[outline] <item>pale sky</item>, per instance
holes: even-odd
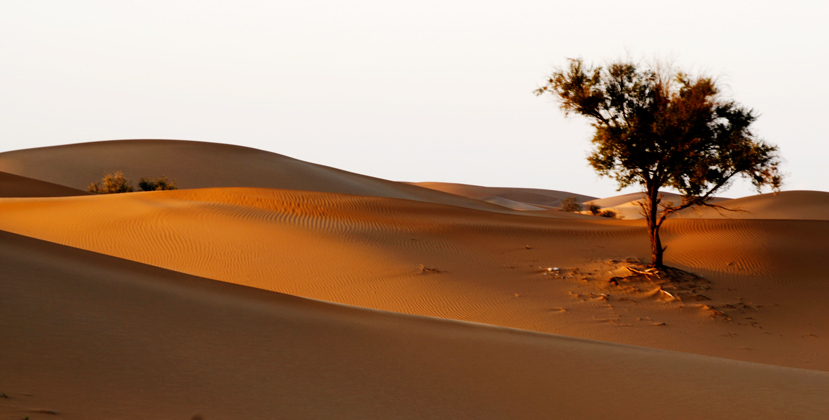
[[[586,163],[591,129],[585,119],[564,117],[551,97],[536,97],[532,93],[553,69],[573,56],[597,63],[628,55],[638,58],[672,57],[680,67],[719,76],[733,99],[759,112],[756,133],[780,147],[789,176],[784,188],[829,191],[829,136],[824,128],[829,92],[829,2],[823,1],[501,1],[210,1],[1,1],[0,15],[0,151],[102,140],[142,138],[185,139],[244,145],[358,173],[398,181],[435,181],[562,190],[602,197],[617,195],[614,180],[598,177]],[[748,183],[740,181],[723,195],[733,197],[754,194]]]

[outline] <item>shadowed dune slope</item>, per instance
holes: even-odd
[[[4,266],[0,312],[0,390],[10,398],[0,399],[0,415],[4,418],[167,418],[438,419],[538,419],[556,417],[574,419],[687,419],[826,418],[829,414],[829,373],[770,366],[567,338],[472,324],[380,312],[319,302],[204,279],[58,245],[0,232],[0,265]]]
[[[269,189],[225,188],[60,198],[0,199],[0,229],[198,276],[300,296],[395,312],[462,320],[756,362],[829,371],[829,287],[822,262],[829,259],[829,249],[822,245],[829,236],[829,221],[716,220],[670,220],[663,228],[667,264],[705,276],[676,284],[662,284],[655,279],[612,283],[612,277],[628,275],[626,259],[648,260],[649,246],[643,222],[595,218],[563,219],[497,213],[397,199]]]
[[[39,148],[0,153],[0,171],[85,190],[90,183],[99,180],[105,172],[122,171],[126,177],[136,183],[140,177],[154,177],[164,175],[175,180],[181,189],[220,187],[250,187],[288,189],[396,198],[496,211],[510,211],[504,207],[403,183],[374,178],[297,160],[278,154],[240,146],[192,141],[164,140],[116,140]]]
[[[545,211],[549,209],[541,207],[536,206],[525,203],[512,200],[501,197],[481,197],[480,199],[487,202],[515,210],[524,211]]]
[[[0,172],[0,197],[53,197],[90,195],[88,192],[56,184],[16,175],[3,172]]]
[[[462,196],[479,199],[484,199],[498,197],[516,202],[537,206],[554,207],[560,207],[561,201],[569,197],[575,196],[579,202],[583,202],[596,199],[595,197],[561,191],[537,189],[522,188],[485,187],[472,185],[452,183],[428,182],[413,183],[418,186]]]

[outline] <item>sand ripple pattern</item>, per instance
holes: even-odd
[[[382,310],[492,324],[516,328],[801,367],[819,364],[829,369],[829,359],[821,356],[829,346],[822,333],[829,325],[809,323],[810,319],[829,319],[824,299],[829,295],[829,283],[812,262],[829,258],[827,247],[814,247],[829,237],[829,221],[748,220],[669,220],[663,230],[667,264],[710,278],[715,289],[703,292],[713,306],[784,308],[787,301],[807,302],[796,311],[768,310],[747,316],[746,329],[763,321],[767,330],[749,333],[732,331],[739,324],[716,323],[688,303],[645,301],[613,291],[589,278],[548,276],[553,267],[568,269],[603,266],[604,261],[649,260],[649,246],[643,221],[548,217],[500,213],[399,199],[316,192],[247,188],[219,188],[83,197],[0,199],[0,226],[2,230],[190,274],[261,289]],[[745,347],[767,345],[773,337],[792,349],[782,360],[773,352],[748,352],[728,341],[699,345],[732,333],[747,337]],[[794,316],[796,337],[819,337],[806,343],[787,339],[784,327],[767,335],[776,318]],[[653,332],[654,325],[672,326]]]

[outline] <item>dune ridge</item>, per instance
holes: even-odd
[[[113,140],[20,150],[0,153],[0,171],[6,172],[83,190],[92,182],[99,180],[107,172],[122,171],[127,178],[137,182],[140,177],[154,177],[163,175],[175,180],[180,188],[247,187],[287,189],[406,199],[494,211],[511,211],[507,208],[485,202],[416,186],[406,183],[389,181],[298,160],[286,156],[251,148],[225,144],[177,140]]]
[[[55,415],[68,419],[103,418],[323,418],[366,419],[397,418],[496,419],[565,417],[586,419],[613,418],[708,418],[751,419],[765,417],[818,419],[829,415],[829,373],[754,364],[443,320],[387,313],[319,302],[204,279],[94,253],[0,232],[0,264],[5,267],[3,303],[0,307],[0,330],[11,345],[0,346],[0,390],[9,397],[0,401],[0,416],[11,417]]]

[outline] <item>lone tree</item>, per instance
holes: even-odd
[[[652,267],[662,268],[665,248],[660,242],[659,230],[666,218],[673,213],[692,206],[703,206],[726,209],[708,202],[713,195],[727,188],[738,175],[748,178],[759,191],[766,185],[779,192],[780,181],[778,148],[758,139],[750,129],[757,116],[754,111],[721,96],[717,82],[708,76],[693,76],[663,65],[642,65],[628,61],[613,62],[603,67],[585,65],[582,59],[569,59],[567,67],[555,69],[545,85],[534,91],[536,95],[552,94],[558,100],[565,115],[575,114],[587,117],[596,131],[592,139],[594,148],[588,158],[590,165],[602,176],[612,177],[617,181],[619,190],[630,185],[641,185],[646,198],[638,203],[646,220],[652,249]],[[664,200],[659,189],[668,187],[679,191],[683,200],[677,204]]]

